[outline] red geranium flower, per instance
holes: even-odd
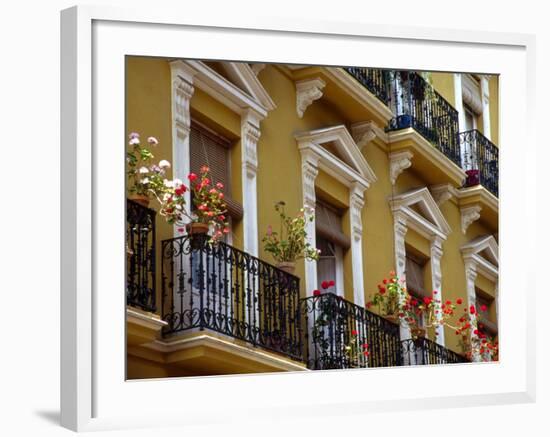
[[[330,280],[332,281],[329,281],[329,287],[331,287],[335,285],[335,281],[334,280]]]
[[[352,336],[356,336],[358,334],[357,330],[352,330],[351,333]]]
[[[322,288],[325,289],[329,288],[329,286],[330,286],[328,281],[323,281],[321,284]]]
[[[483,305],[480,306],[480,310],[484,312],[487,311],[487,306],[483,304]]]
[[[428,297],[425,297],[423,298],[424,304],[429,305],[431,303],[432,299]]]
[[[317,289],[313,291],[313,296],[317,296],[321,295],[321,291]]]
[[[387,284],[388,282],[388,280],[387,279],[383,279],[383,284]]]
[[[471,305],[469,310],[472,315],[476,314],[476,310],[474,305]]]
[[[192,182],[196,180],[198,176],[194,173],[191,173],[188,175],[188,179]]]
[[[386,288],[382,286],[379,286],[379,290],[380,294],[384,294],[386,292]]]
[[[175,194],[179,195],[180,196],[184,194],[187,190],[187,188],[186,186],[182,184],[177,188],[175,190]]]
[[[460,298],[459,297],[456,301],[457,304],[460,305],[462,304],[463,300]]]

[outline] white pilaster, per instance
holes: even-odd
[[[257,257],[259,250],[258,235],[257,204],[257,170],[258,166],[257,153],[257,145],[261,134],[259,117],[252,110],[248,110],[242,115],[241,124],[241,152],[242,174],[243,214],[244,246],[243,250]]]
[[[489,93],[489,85],[487,76],[483,75],[480,79],[481,86],[482,108],[483,130],[483,135],[491,141],[491,129],[490,116]]]
[[[477,269],[474,262],[468,260],[466,263],[466,282],[468,305],[468,309],[472,304],[475,308],[476,300],[475,281],[477,277]],[[468,314],[471,326],[475,327],[470,330],[470,341],[474,341],[475,337],[473,330],[477,327],[477,323],[475,315],[471,315],[468,310],[467,314]],[[474,353],[472,356],[472,361],[480,361],[480,357],[478,353]]]
[[[466,122],[465,121],[465,115],[463,105],[462,79],[462,73],[454,73],[454,80],[455,108],[458,112],[459,118],[459,132],[465,131]]]
[[[364,206],[364,191],[367,188],[356,183],[350,189],[350,209],[351,237],[352,268],[353,280],[354,303],[362,307],[365,305],[364,281],[363,266],[362,233],[363,229],[362,224],[362,210]]]
[[[173,177],[181,179],[187,185],[187,176],[190,171],[190,127],[191,123],[190,108],[190,102],[194,92],[194,87],[193,85],[194,77],[197,73],[193,68],[181,61],[170,61],[172,90],[171,95],[172,137],[172,167]],[[190,191],[186,191],[185,196],[186,205],[190,205]],[[174,233],[177,237],[179,233],[174,227]]]
[[[442,295],[442,286],[441,259],[443,254],[442,245],[443,242],[441,238],[436,236],[437,237],[432,238],[430,250],[431,260],[430,258],[431,270],[432,290],[438,293],[432,297],[442,303],[443,303],[444,299]],[[444,327],[439,324],[436,330],[437,334],[436,338],[436,342],[441,345],[445,346]],[[437,320],[442,320],[442,313],[440,309],[437,315],[435,315]]]
[[[302,153],[302,178],[303,202],[304,208],[308,208],[315,212],[316,201],[315,186],[315,180],[318,174],[318,161],[316,157],[311,154]],[[305,260],[305,288],[307,297],[312,295],[312,291],[317,289],[317,262],[312,260]],[[315,217],[314,220],[306,223],[306,229],[307,237],[311,244],[315,245],[316,238]]]
[[[399,211],[394,212],[394,220],[395,270],[398,279],[406,281],[406,254],[405,237],[408,230],[407,223],[407,218]],[[400,335],[402,340],[409,339],[411,338],[411,333],[407,323],[401,320],[400,329]]]

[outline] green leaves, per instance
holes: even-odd
[[[272,254],[275,260],[279,262],[294,262],[298,259],[304,258],[311,260],[317,260],[319,256],[318,250],[307,241],[306,221],[313,222],[314,215],[306,215],[303,209],[294,217],[287,216],[285,209],[285,201],[279,201],[274,206],[275,210],[279,213],[280,221],[280,233],[272,231],[270,226],[267,233],[262,239],[265,251]]]

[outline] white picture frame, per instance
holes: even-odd
[[[534,165],[528,174],[526,160],[535,157],[535,143],[529,127],[534,100],[534,38],[528,35],[363,24],[279,19],[267,17],[228,22],[216,18],[190,15],[184,11],[143,10],[80,6],[62,11],[61,53],[62,93],[61,265],[62,296],[61,309],[61,425],[77,431],[119,428],[235,422],[252,415],[260,422],[276,415],[319,415],[419,408],[433,408],[528,402],[535,397],[534,338],[526,334],[534,329],[534,308],[527,303],[534,297],[534,284],[521,278],[532,277],[536,224],[532,209],[516,207],[535,203],[535,178]],[[341,64],[412,69],[485,72],[501,75],[501,179],[500,268],[501,362],[495,363],[299,373],[125,381],[124,376],[123,210],[124,178],[123,166],[124,110],[124,55],[138,55],[337,65]],[[239,398],[238,407],[217,401],[230,393]],[[511,156],[509,145],[522,144],[523,154]],[[519,223],[528,224],[524,234],[511,232]],[[269,396],[251,396],[261,385]],[[183,390],[190,395],[188,401],[177,396]],[[291,389],[308,396],[287,396]],[[112,151],[113,144],[122,145],[119,154]],[[348,390],[341,387],[365,387],[369,390]],[[441,379],[450,381],[448,385],[437,384]]]

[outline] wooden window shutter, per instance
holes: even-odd
[[[211,178],[214,183],[221,182],[224,186],[223,191],[228,208],[228,212],[231,217],[238,220],[242,219],[243,213],[242,205],[233,199],[231,191],[231,183],[229,163],[229,150],[231,146],[230,141],[211,131],[197,122],[192,121],[191,125],[190,142],[190,171],[199,175],[202,166],[207,165],[210,169],[210,174]]]
[[[338,245],[347,250],[352,245],[349,237],[342,232],[342,222],[341,217],[337,210],[329,205],[321,201],[316,202],[315,218],[316,232],[323,238],[333,243]]]

